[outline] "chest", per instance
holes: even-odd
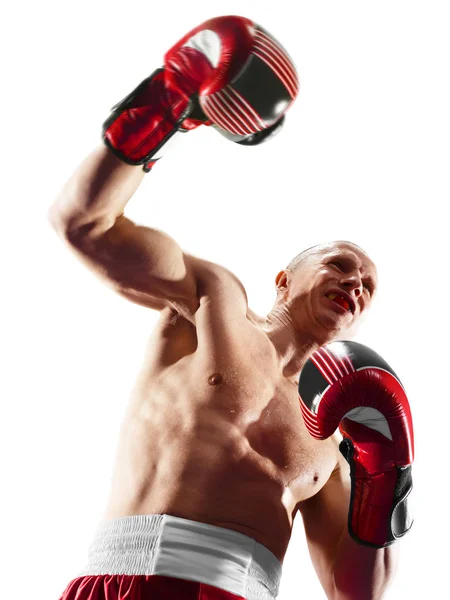
[[[249,333],[242,347],[216,353],[205,352],[200,349],[184,357],[160,374],[157,394],[161,408],[169,421],[164,425],[168,431],[175,425],[177,431],[188,431],[190,439],[195,439],[202,451],[206,448],[211,461],[224,466],[235,477],[238,473],[242,479],[262,482],[270,481],[279,492],[290,496],[289,505],[312,495],[325,483],[336,464],[336,447],[332,440],[318,441],[312,438],[306,429],[299,405],[297,386],[280,375],[278,363],[271,351],[257,335],[254,339]]]
[[[333,440],[317,441],[310,436],[304,424],[300,409],[296,384],[282,376],[279,359],[272,344],[263,331],[243,318],[219,325],[228,333],[211,335],[211,322],[193,324],[176,317],[152,338],[147,363],[148,375],[143,391],[152,404],[158,403],[166,427],[177,431],[195,428],[194,435],[199,441],[203,440],[222,461],[227,455],[240,473],[252,477],[269,478],[296,499],[303,499],[314,493],[325,483],[336,464],[336,445]]]
[[[336,445],[333,439],[318,441],[311,437],[305,426],[301,412],[296,387],[289,383],[278,382],[273,388],[272,392],[259,406],[257,415],[253,414],[253,418],[245,428],[245,438],[257,459],[266,471],[288,493],[298,501],[302,500],[318,491],[328,479],[336,464]],[[263,388],[267,389],[271,386],[268,380]],[[264,398],[264,390],[255,390],[261,392]]]

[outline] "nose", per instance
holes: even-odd
[[[342,278],[340,283],[345,287],[348,292],[352,292],[353,290],[355,296],[358,297],[362,294],[362,282],[359,273],[353,272],[355,273],[348,273]]]

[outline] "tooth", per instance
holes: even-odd
[[[332,300],[334,300],[337,296],[337,294],[331,293],[327,295],[328,298]]]

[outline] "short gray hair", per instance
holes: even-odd
[[[317,253],[323,248],[331,244],[346,243],[354,246],[358,248],[363,252],[367,254],[363,249],[354,243],[349,241],[342,240],[338,240],[338,241],[326,243],[318,244],[308,248],[300,253],[291,260],[287,266],[286,270],[294,271],[312,254]]]

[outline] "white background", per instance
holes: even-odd
[[[300,97],[288,115],[286,127],[273,141],[256,148],[239,147],[205,127],[184,137],[146,178],[125,211],[133,220],[162,229],[175,238],[186,251],[227,266],[245,283],[252,309],[264,315],[273,307],[275,274],[298,252],[318,242],[343,239],[362,245],[378,265],[381,283],[374,309],[355,339],[374,348],[392,365],[408,391],[416,430],[415,494],[417,523],[401,544],[401,565],[387,598],[444,598],[448,592],[448,568],[447,429],[449,394],[446,388],[449,285],[448,232],[450,105],[448,59],[450,55],[449,20],[445,2],[345,1],[314,2],[222,0],[214,2],[48,2],[12,4],[3,12],[2,63],[2,259],[2,483],[2,596],[9,599],[56,599],[85,563],[88,545],[104,509],[119,425],[151,330],[158,315],[112,294],[69,253],[47,224],[47,210],[64,182],[100,140],[101,126],[113,106],[159,65],[166,50],[190,29],[211,16],[240,14],[258,21],[285,45],[297,64],[301,82]],[[305,545],[301,520],[297,520],[285,563],[280,600],[324,598]]]

